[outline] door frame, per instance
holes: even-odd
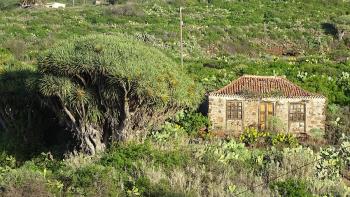
[[[267,130],[266,129],[268,125],[268,120],[267,122],[268,117],[273,116],[275,116],[275,106],[276,108],[275,102],[269,101],[260,101],[258,107],[258,130],[261,131]],[[262,104],[266,106],[263,107],[265,107],[264,118],[265,118],[264,123],[264,128],[261,127],[261,106]],[[273,115],[269,114],[268,109],[268,104],[272,104],[272,114]]]

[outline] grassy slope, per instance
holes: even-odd
[[[253,74],[270,74],[285,75],[290,79],[308,90],[319,92],[329,97],[331,102],[344,104],[349,100],[346,91],[333,82],[329,83],[323,79],[331,78],[335,80],[342,77],[342,72],[349,72],[349,52],[346,41],[338,41],[335,36],[325,30],[322,24],[331,22],[334,18],[348,14],[350,3],[341,1],[321,1],[317,0],[299,1],[264,1],[251,0],[247,1],[215,1],[211,4],[188,1],[184,4],[184,30],[185,64],[189,66],[195,78],[204,83],[208,90],[222,86],[239,75],[246,73]],[[111,34],[122,32],[133,35],[137,38],[161,49],[179,61],[179,33],[178,2],[166,3],[162,1],[148,1],[146,3],[112,6],[87,6],[69,7],[64,10],[54,10],[41,8],[35,9],[10,9],[0,12],[0,64],[15,64],[19,62],[35,64],[35,60],[38,54],[60,40],[88,34],[103,33]],[[210,62],[222,69],[213,69],[202,67],[203,63]],[[282,57],[286,53],[295,53],[297,57]],[[279,58],[287,60],[281,63],[275,60]],[[308,73],[307,78],[303,78],[300,74]],[[339,92],[333,93],[334,88]]]
[[[332,17],[344,15],[350,7],[349,3],[316,0],[280,1],[234,1],[209,5],[189,2],[184,11],[186,62],[194,76],[210,90],[226,83],[243,73],[266,74],[285,74],[290,79],[313,91],[324,92],[332,102],[339,101],[346,103],[348,98],[343,90],[337,90],[338,85],[326,80],[328,76],[337,79],[344,71],[350,72],[349,63],[335,63],[334,53],[348,53],[345,44],[324,33],[321,23],[330,22]],[[207,145],[190,145],[167,147],[176,143],[172,140],[164,145],[155,144],[150,147],[143,145],[131,145],[120,147],[92,161],[87,158],[74,157],[69,161],[52,161],[47,154],[28,162],[17,170],[6,170],[4,174],[5,182],[13,184],[14,190],[8,190],[10,194],[23,186],[23,194],[26,195],[27,189],[47,185],[52,193],[60,194],[102,196],[132,193],[136,187],[142,193],[153,192],[148,196],[164,196],[168,190],[173,190],[167,195],[172,196],[190,194],[221,196],[243,191],[262,182],[262,177],[259,173],[267,173],[273,176],[310,162],[316,155],[308,149],[297,149],[293,152],[283,151],[282,164],[279,168],[272,164],[265,169],[258,163],[250,163],[270,153],[258,150],[243,151],[239,147],[227,152],[249,153],[247,161],[234,161],[233,165],[223,165],[211,152],[203,153]],[[178,60],[178,15],[175,4],[151,3],[131,8],[131,16],[117,15],[118,9],[110,7],[79,7],[62,10],[32,9],[14,9],[0,12],[0,64],[35,64],[36,55],[59,41],[70,37],[96,33],[110,33],[123,32],[134,35],[140,39],[162,49]],[[336,181],[318,180],[313,176],[315,169],[310,165],[302,171],[291,174],[290,178],[306,179],[312,191],[319,194],[341,195],[344,191],[343,186]],[[276,60],[281,53],[290,49],[300,52],[300,57],[283,60]],[[260,187],[254,190],[256,196],[272,194],[268,188]],[[206,68],[201,65],[209,62],[221,69]],[[297,77],[306,72],[317,77]],[[254,196],[249,190],[245,195]],[[215,143],[207,146],[220,146]],[[264,29],[264,14],[266,24]]]
[[[336,49],[343,49],[343,45],[334,40],[332,35],[325,35],[322,23],[330,22],[332,18],[345,14],[350,7],[349,3],[310,0],[306,1],[261,1],[251,0],[249,1],[231,1],[223,3],[215,3],[208,5],[204,3],[190,3],[184,9],[185,35],[185,45],[188,58],[201,58],[210,56],[231,55],[241,54],[256,57],[263,54],[273,54],[278,55],[292,49],[301,54],[330,54]],[[153,35],[170,51],[175,53],[177,48],[178,32],[178,19],[177,6],[156,1],[148,3],[144,3],[139,6],[128,6],[135,10],[128,16],[124,16],[110,12],[108,7],[84,7],[68,8],[64,10],[31,9],[14,9],[0,12],[0,41],[5,42],[9,39],[23,39],[28,45],[28,53],[35,53],[50,46],[52,42],[72,36],[77,36],[99,32],[104,33],[124,32],[133,34],[140,33]]]

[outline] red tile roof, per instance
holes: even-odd
[[[299,97],[318,96],[322,96],[320,95],[311,93],[304,90],[283,77],[267,76],[263,76],[245,75],[231,82],[231,83],[224,87],[212,93],[212,94],[227,95],[237,95],[250,96],[267,97],[271,96],[290,97]]]

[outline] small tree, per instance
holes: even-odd
[[[123,35],[115,36],[109,36],[97,35],[63,42],[43,55],[39,60],[39,70],[42,75],[39,81],[39,90],[47,99],[47,103],[57,115],[74,134],[80,143],[79,148],[86,153],[94,154],[103,150],[108,140],[126,140],[134,138],[142,138],[147,134],[147,130],[161,122],[180,109],[194,106],[200,101],[202,92],[180,67],[158,50],[146,46]]]
[[[45,0],[20,0],[20,3],[21,7],[25,8],[28,7],[32,6],[36,4],[44,4],[45,2]]]
[[[343,40],[344,36],[346,36],[350,31],[350,15],[343,15],[334,19],[334,22],[336,25],[338,37],[339,40]]]

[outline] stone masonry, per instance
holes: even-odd
[[[208,115],[212,125],[212,129],[219,130],[223,130],[229,132],[238,133],[242,131],[247,127],[253,127],[258,128],[259,114],[259,102],[271,102],[274,106],[274,116],[281,120],[283,123],[284,132],[301,133],[308,133],[313,129],[325,129],[325,123],[326,115],[325,117],[326,98],[320,98],[307,99],[299,98],[273,98],[251,99],[246,99],[242,97],[218,96],[209,95],[209,108]],[[242,114],[242,120],[226,120],[226,101],[239,101],[243,103]],[[302,123],[289,121],[289,107],[290,103],[305,103],[305,121]]]
[[[326,98],[320,95],[309,93],[296,86],[284,78],[273,77],[250,76],[246,77],[244,76],[221,89],[215,92],[209,94],[209,106],[208,115],[211,121],[212,129],[217,130],[225,131],[226,133],[235,135],[238,134],[248,127],[254,127],[258,129],[262,112],[259,109],[261,103],[270,103],[273,107],[273,115],[268,115],[269,118],[273,117],[278,119],[281,124],[279,129],[288,132],[296,134],[301,133],[310,134],[314,128],[324,130],[326,117],[325,113],[326,103]],[[227,119],[227,101],[242,102],[241,118]],[[291,106],[294,104],[298,104],[299,106],[303,106],[303,119],[296,121],[291,118]],[[242,94],[242,90],[236,90],[240,88],[246,88],[243,90],[251,90],[258,94],[246,95]],[[277,95],[266,94],[276,90],[281,92]],[[262,91],[264,94],[259,94]],[[255,85],[253,88],[251,84]],[[287,90],[283,92],[285,88]]]

